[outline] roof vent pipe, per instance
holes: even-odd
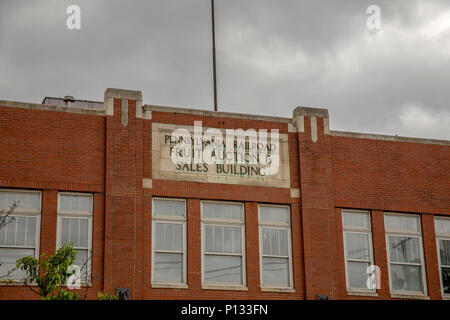
[[[63,100],[65,103],[67,107],[71,107],[72,103],[73,102],[75,101],[74,97],[70,95],[65,95],[64,99]]]

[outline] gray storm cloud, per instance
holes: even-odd
[[[446,139],[450,139],[450,7],[450,1],[373,0],[321,1],[216,0],[216,36],[218,67],[219,109],[223,111],[264,114],[290,117],[296,105],[329,108],[331,129]],[[62,96],[69,93],[78,98],[102,101],[105,88],[114,87],[143,90],[144,103],[213,109],[210,16],[210,0],[92,1],[44,0],[40,1],[0,0],[0,99],[40,102],[44,96]],[[72,3],[81,7],[81,30],[68,30],[65,23],[67,18],[66,9]],[[366,9],[373,3],[381,8],[382,23],[379,31],[368,30]]]

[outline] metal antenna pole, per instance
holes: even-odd
[[[215,40],[215,27],[214,8],[214,0],[211,0],[212,20],[212,36],[213,64],[213,77],[214,97],[214,111],[218,111],[217,102],[217,91],[216,72],[216,59]]]

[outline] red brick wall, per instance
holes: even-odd
[[[93,253],[92,286],[87,293],[88,297],[95,298],[98,290],[103,290],[104,210],[105,148],[105,118],[101,116],[39,110],[6,107],[0,106],[0,188],[10,188],[42,190],[41,230],[40,237],[40,253],[55,253],[56,244],[57,200],[58,191],[66,191],[89,192],[94,194],[93,245]],[[29,289],[21,286],[0,286],[0,299],[36,299],[39,297]],[[84,290],[79,293],[84,296]]]

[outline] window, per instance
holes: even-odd
[[[259,205],[259,226],[260,248],[261,282],[261,287],[289,288],[293,288],[291,244],[290,212],[289,207],[282,206]]]
[[[347,285],[347,290],[362,291],[375,291],[368,288],[367,283],[368,275],[367,270],[369,266],[374,264],[373,259],[370,216],[370,212],[343,210],[342,214],[343,224],[343,230],[344,246],[346,273]]]
[[[153,198],[153,219],[152,262],[152,283],[169,284],[186,284],[186,216],[185,201],[176,199],[159,199]]]
[[[13,271],[16,266],[16,260],[26,256],[39,257],[40,213],[41,215],[41,193],[37,191],[13,190],[0,190],[0,209],[8,210],[15,201],[19,204],[11,216],[12,218],[8,224],[0,229],[0,276],[5,280],[19,280],[25,278],[25,273],[20,270]]]
[[[425,283],[425,275],[420,222],[420,218],[418,215],[394,214],[385,214],[385,228],[386,232],[388,253],[390,286],[392,292],[403,293],[417,293],[422,294],[426,292]]]
[[[59,249],[63,244],[71,243],[77,253],[76,261],[72,264],[80,267],[80,279],[81,283],[90,283],[92,259],[92,227],[93,205],[93,198],[92,194],[74,193],[58,193],[58,200],[57,245]]]
[[[245,250],[244,223],[244,212],[242,204],[230,203],[206,202],[202,202],[202,217],[203,239],[202,280],[203,284],[234,285],[245,286],[246,282],[245,277],[245,259],[244,254]]]
[[[442,217],[435,217],[435,229],[436,233],[438,250],[440,274],[441,283],[442,291],[443,295],[450,296],[450,219]]]

